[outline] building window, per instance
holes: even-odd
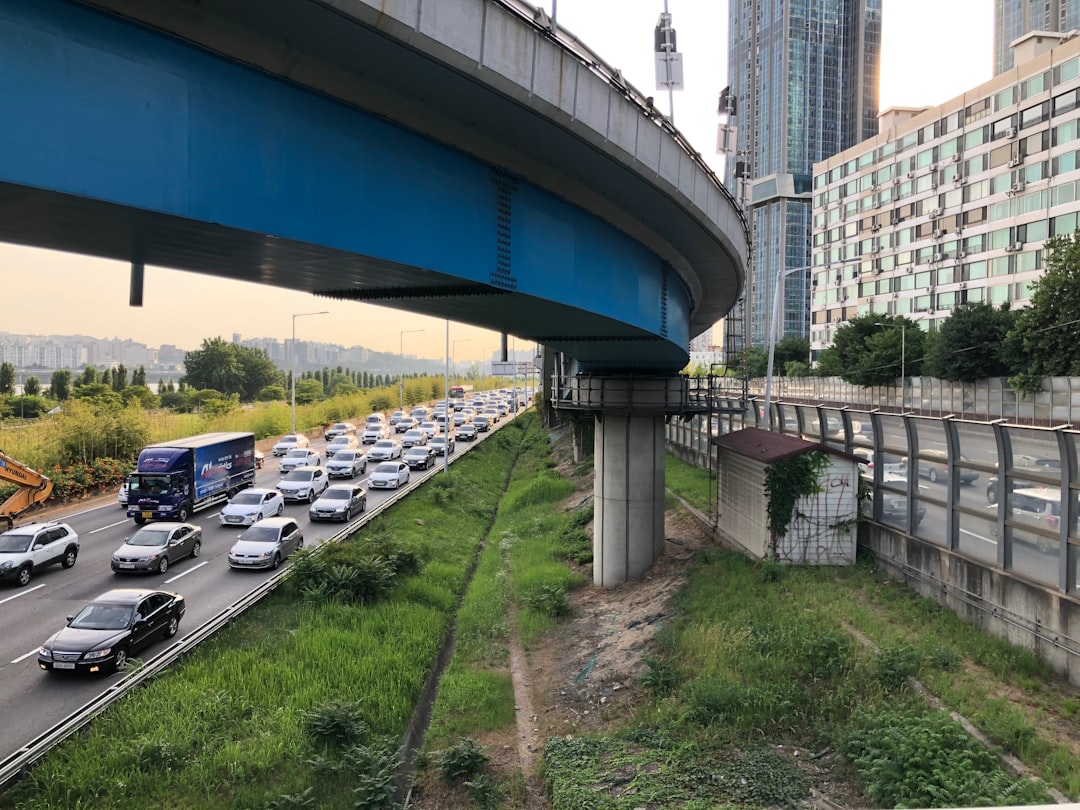
[[[1030,98],[1050,88],[1051,71],[1047,71],[1031,77],[1021,83],[1020,87],[1021,91],[1021,99],[1025,99]]]
[[[1016,91],[1015,86],[1011,86],[993,95],[993,110],[1000,111],[1015,104],[1016,98]]]
[[[965,132],[964,137],[964,149],[969,150],[981,145],[986,142],[988,128],[984,126]]]
[[[1027,165],[1017,173],[1025,182],[1031,183],[1042,179],[1046,177],[1047,162],[1040,161],[1036,163]]]
[[[1011,273],[1010,262],[1011,256],[1003,256],[989,260],[989,273],[991,277],[997,277],[1007,275]]]
[[[1053,115],[1057,116],[1076,108],[1080,94],[1080,90],[1074,89],[1056,96],[1052,100],[1052,107]]]
[[[997,121],[992,125],[991,140],[997,140],[1005,138],[1009,136],[1011,130],[1015,130],[1015,121],[1013,116],[1008,116]]]
[[[1077,127],[1078,123],[1077,118],[1057,126],[1052,129],[1052,142],[1054,146],[1062,146],[1077,139]]]
[[[1053,220],[1053,235],[1070,235],[1075,231],[1078,226],[1077,214],[1075,211],[1055,217]]]
[[[984,98],[968,106],[965,110],[965,124],[970,124],[990,114],[991,110],[991,103],[989,98]]]
[[[1053,84],[1058,85],[1076,78],[1080,75],[1080,56],[1057,65],[1053,70]]]
[[[986,278],[987,268],[985,259],[980,261],[972,262],[964,266],[964,270],[965,280],[977,280]]]
[[[1045,102],[1023,110],[1020,115],[1020,129],[1024,129],[1041,123],[1049,118],[1049,104]]]

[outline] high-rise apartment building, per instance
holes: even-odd
[[[1024,35],[1036,31],[1058,32],[1063,33],[1080,28],[1080,0],[994,0],[994,76],[1014,67],[1014,59],[1010,44]]]
[[[854,317],[872,313],[911,318],[924,330],[934,330],[957,306],[971,301],[1024,306],[1044,266],[1044,244],[1052,235],[1073,234],[1080,224],[1080,37],[1037,32],[1022,39],[1015,49],[1016,67],[936,108],[886,110],[880,134],[814,166],[812,318],[811,349],[815,357],[830,344],[836,327]]]
[[[752,230],[751,268],[743,303],[747,344],[766,345],[776,283],[783,283],[778,330],[780,336],[808,336],[809,324],[809,273],[796,270],[811,265],[812,165],[877,133],[882,0],[730,0],[728,81],[735,109],[729,109],[729,123],[737,128],[737,157],[728,161],[727,180],[748,212]]]

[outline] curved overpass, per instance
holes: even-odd
[[[0,130],[0,236],[3,240],[208,273],[335,297],[369,301],[511,333],[573,356],[588,370],[674,373],[686,364],[688,341],[728,311],[741,292],[747,248],[746,228],[731,198],[704,164],[649,104],[582,44],[551,32],[526,4],[460,0],[379,3],[356,0],[203,0],[199,4],[121,0],[15,2],[0,2],[0,70],[10,79],[0,89],[7,125]]]

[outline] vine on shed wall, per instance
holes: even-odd
[[[768,524],[773,539],[784,536],[794,515],[795,506],[800,497],[807,496],[820,492],[819,476],[829,465],[829,455],[819,449],[770,464],[766,469],[765,484],[767,503]]]

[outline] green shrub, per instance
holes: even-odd
[[[642,659],[647,671],[639,677],[639,683],[655,697],[659,697],[671,693],[677,685],[679,680],[678,673],[670,659],[657,658],[650,656],[646,656]]]
[[[906,686],[908,679],[915,677],[919,671],[921,663],[921,656],[919,652],[906,645],[891,647],[883,647],[876,656],[875,676],[878,682],[888,691],[895,691]]]
[[[305,713],[304,720],[304,730],[317,743],[337,748],[346,748],[362,742],[367,736],[370,729],[358,704],[347,701],[337,700]]]
[[[565,586],[558,584],[537,584],[526,589],[518,596],[521,603],[550,617],[557,618],[567,615],[571,609]]]
[[[484,748],[470,738],[462,738],[455,744],[446,749],[441,755],[439,767],[440,773],[443,779],[448,782],[470,780],[474,779],[481,774],[483,767],[488,763],[488,758],[484,752]]]

